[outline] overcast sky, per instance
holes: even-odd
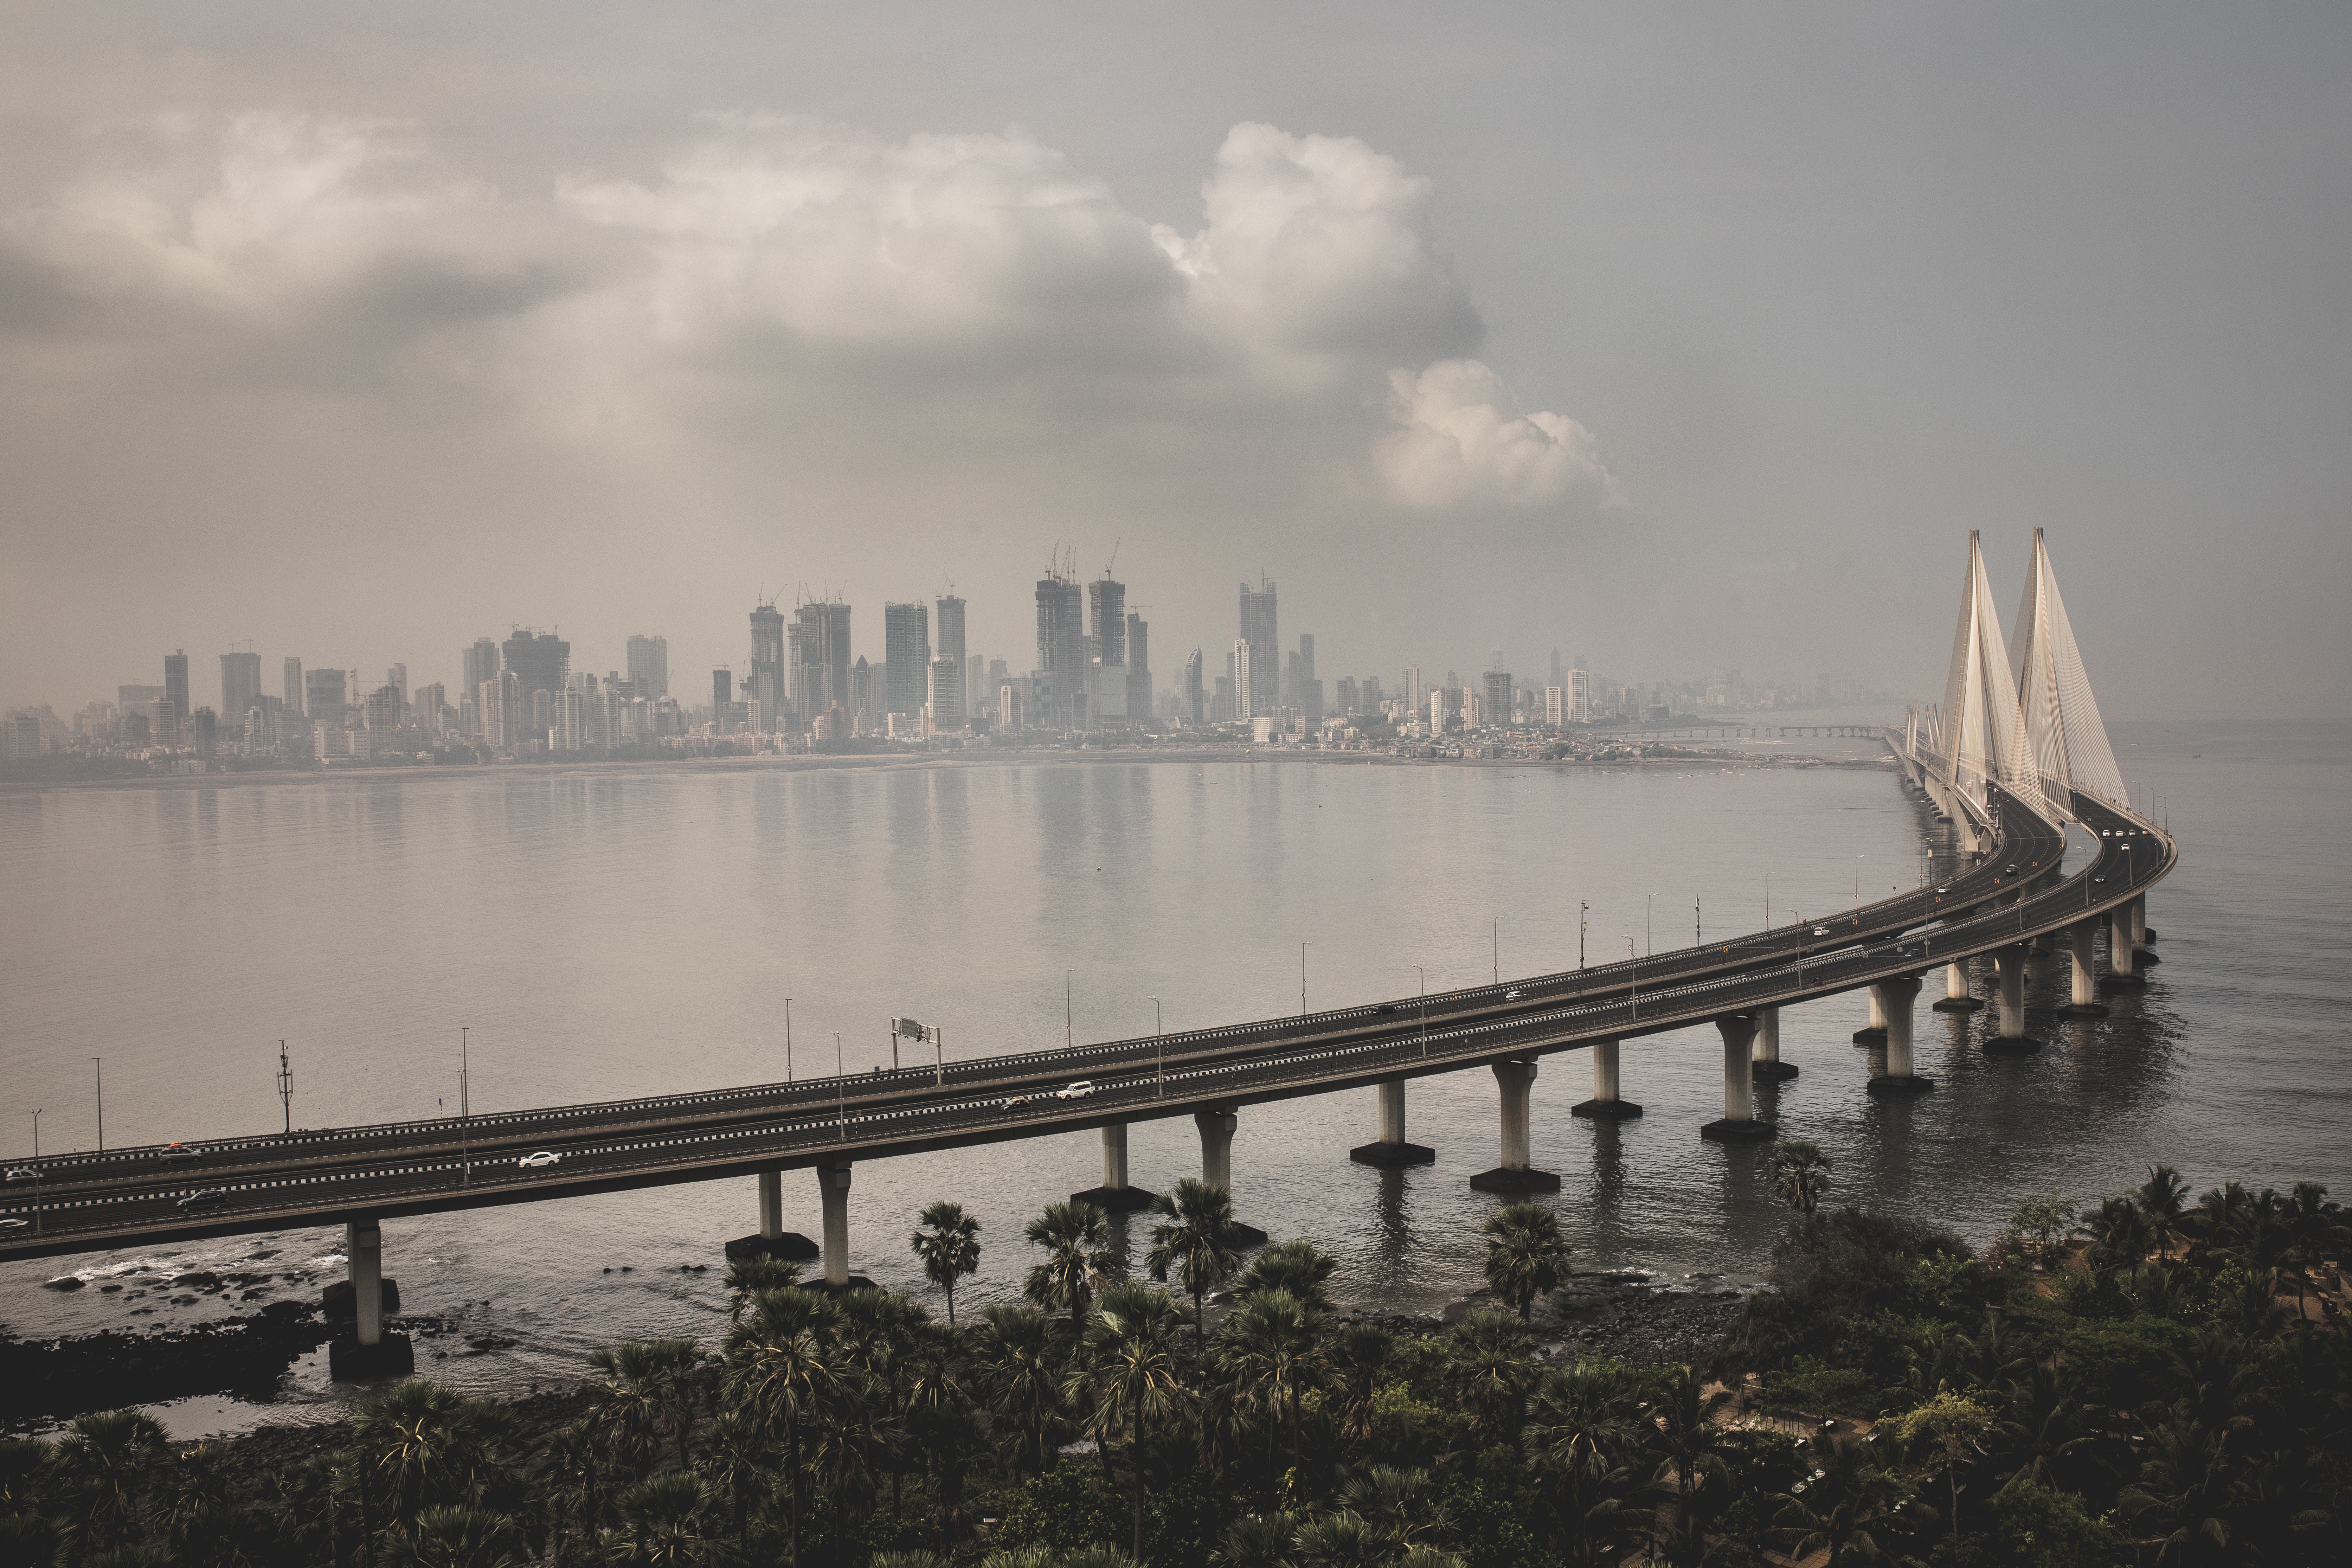
[[[962,591],[976,651],[1034,662],[1033,583],[1057,541],[1130,584],[1164,685],[1192,646],[1230,647],[1242,577],[1279,582],[1284,640],[1317,634],[1323,677],[1508,664],[1540,676],[1555,646],[1621,678],[1805,678],[1825,668],[1937,696],[1972,526],[2007,615],[2040,525],[2109,716],[2352,713],[2352,7],[2245,5],[1288,6],[215,4],[0,5],[0,703],[106,699],[187,647],[198,701],[218,699],[216,652],[250,640],[272,690],[279,657],[457,683],[458,648],[518,623],[562,626],[579,669],[619,667],[631,632],[667,636],[674,691],[705,693],[713,663],[743,664],[754,596],[831,590],[852,601],[858,652],[879,660],[882,602]]]

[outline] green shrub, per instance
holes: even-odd
[[[1765,1408],[1776,1414],[1866,1415],[1877,1410],[1879,1383],[1857,1368],[1832,1368],[1818,1357],[1801,1356],[1787,1369],[1768,1373],[1764,1379]]]
[[[2173,1357],[2194,1339],[2194,1331],[2163,1319],[2134,1318],[2124,1321],[2086,1324],[2066,1330],[2057,1337],[2062,1373],[2085,1405],[2135,1410],[2169,1394]]]
[[[2079,1497],[2021,1479],[1994,1497],[1991,1506],[2003,1562],[2014,1568],[2113,1568],[2127,1561],[2123,1546],[2105,1524],[2091,1516]]]

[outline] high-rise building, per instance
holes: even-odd
[[[511,670],[502,670],[486,679],[477,689],[477,712],[484,742],[495,751],[511,751],[526,737],[527,713],[520,676]]]
[[[748,699],[761,703],[761,728],[772,731],[792,689],[785,667],[784,635],[785,618],[772,601],[759,604],[750,615],[751,640],[750,672],[748,679]]]
[[[1153,715],[1153,683],[1150,665],[1148,623],[1138,614],[1130,612],[1126,616],[1126,654],[1128,664],[1127,710],[1130,723],[1140,724],[1149,721]]]
[[[193,711],[190,700],[187,659],[184,650],[164,656],[164,697],[173,704],[175,716],[184,722]]]
[[[885,629],[887,670],[886,712],[916,717],[926,700],[926,678],[930,663],[928,606],[919,603],[885,603]]]
[[[880,695],[876,683],[874,667],[861,655],[851,668],[851,699],[848,708],[853,734],[869,733],[878,723]]]
[[[668,695],[666,637],[635,635],[628,637],[626,645],[627,673],[637,697],[656,700]]]
[[[241,733],[245,714],[258,701],[260,695],[260,661],[257,654],[250,652],[231,652],[221,655],[222,703],[220,710]]]
[[[1553,687],[1561,687],[1565,684],[1562,679],[1563,669],[1562,657],[1559,650],[1556,647],[1551,650],[1549,657],[1549,684]]]
[[[1245,689],[1251,705],[1238,716],[1244,719],[1271,712],[1276,700],[1280,666],[1276,584],[1262,578],[1260,589],[1253,591],[1245,583],[1240,585],[1239,617],[1239,642],[1248,647],[1248,671],[1245,682],[1237,665],[1235,687],[1237,704]]]
[[[797,605],[790,633],[789,654],[792,668],[791,702],[801,718],[812,720],[836,703],[851,709],[851,610],[847,603],[827,599],[808,601]]]
[[[966,600],[950,593],[935,598],[934,656],[955,658],[961,665],[969,654],[966,635]]]
[[[1511,720],[1513,679],[1510,672],[1496,669],[1485,672],[1485,698],[1482,706],[1485,722],[1496,726],[1507,726]]]
[[[1195,648],[1188,657],[1184,665],[1179,714],[1193,727],[1202,726],[1206,720],[1203,659],[1202,650]]]
[[[549,731],[546,738],[551,751],[571,752],[585,750],[586,693],[579,689],[568,689],[549,693]]]
[[[1591,678],[1588,671],[1580,667],[1566,671],[1564,722],[1591,723],[1592,715]]]
[[[330,728],[342,726],[347,711],[347,692],[345,672],[339,668],[311,668],[305,674],[305,710],[314,724]]]
[[[941,731],[961,730],[969,726],[964,689],[965,668],[964,660],[941,653],[930,661],[928,698],[933,731]]]
[[[1260,712],[1270,709],[1271,704],[1261,704],[1254,689],[1257,662],[1253,646],[1247,637],[1236,639],[1232,650],[1234,722],[1244,722]]]
[[[1299,639],[1297,701],[1310,725],[1320,722],[1325,710],[1322,685],[1316,672],[1315,639],[1313,634],[1302,634]]]
[[[404,708],[409,699],[409,686],[406,668],[404,662],[392,665],[386,670],[385,684],[393,686],[397,689],[401,702]]]
[[[463,679],[462,689],[478,697],[482,683],[496,677],[501,668],[499,645],[492,639],[483,637],[460,652]],[[477,721],[480,722],[478,705]]]
[[[1426,707],[1426,700],[1419,666],[1408,666],[1403,669],[1401,695],[1404,709],[1409,715],[1417,718],[1422,716]]]
[[[1038,651],[1036,668],[1041,677],[1041,706],[1031,713],[1030,722],[1040,727],[1066,730],[1077,724],[1089,663],[1083,622],[1085,589],[1076,580],[1054,570],[1035,584]]]
[[[993,707],[991,698],[992,688],[986,684],[985,659],[977,653],[967,654],[965,660],[965,691],[969,712],[975,717]]]
[[[446,688],[442,682],[435,682],[418,689],[413,700],[416,718],[430,731],[438,733],[445,728]]]
[[[383,685],[366,694],[361,706],[363,726],[375,737],[378,749],[385,749],[391,731],[401,726],[404,703],[397,687],[388,681]]]
[[[545,723],[539,721],[544,704],[537,700],[536,693],[562,690],[569,684],[569,644],[554,634],[538,634],[530,627],[519,628],[502,644],[503,668],[518,676],[523,710],[532,714],[531,728],[542,731],[537,738],[544,739]]]
[[[1549,727],[1557,729],[1566,722],[1566,689],[1559,683],[1546,687],[1544,697],[1544,723]]]
[[[304,679],[301,660],[297,657],[289,656],[283,659],[283,689],[282,698],[287,712],[298,718],[306,713]]]

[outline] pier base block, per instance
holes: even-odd
[[[2105,991],[2143,989],[2147,984],[2145,977],[2137,974],[2121,974],[2110,973],[2098,978],[2096,983],[2099,989]]]
[[[1071,1201],[1087,1203],[1112,1214],[1134,1212],[1149,1208],[1157,1195],[1146,1190],[1131,1186],[1116,1188],[1099,1186],[1071,1194]]]
[[[1801,1072],[1797,1065],[1784,1061],[1751,1061],[1751,1081],[1757,1083],[1790,1081],[1799,1078]]]
[[[1641,1104],[1622,1100],[1601,1100],[1596,1099],[1580,1102],[1570,1108],[1570,1114],[1575,1117],[1597,1121],[1623,1121],[1640,1118],[1644,1112]]]
[[[2163,961],[2155,952],[2143,949],[2136,955],[2136,963],[2139,965],[2148,965],[2159,963]]]
[[[1353,1162],[1381,1168],[1401,1168],[1410,1166],[1433,1164],[1436,1157],[1433,1148],[1413,1143],[1376,1142],[1353,1148],[1349,1155]]]
[[[1972,1014],[1981,1009],[1985,1005],[1981,999],[1973,997],[1964,998],[1951,998],[1948,997],[1932,1003],[1932,1010],[1944,1013],[1958,1014]]]
[[[1884,1046],[1888,1035],[1884,1027],[1872,1028],[1868,1027],[1854,1032],[1852,1037],[1853,1043],[1857,1046],[1871,1047]]]
[[[2057,1006],[2053,1011],[2062,1017],[2087,1019],[2104,1018],[2109,1016],[2109,1008],[2096,1004],[2069,1004]]]
[[[1726,1118],[1708,1122],[1700,1127],[1700,1135],[1707,1141],[1728,1143],[1761,1142],[1777,1136],[1778,1129],[1774,1124],[1756,1120],[1735,1120]]]
[[[352,1284],[347,1279],[330,1283],[321,1290],[321,1312],[330,1322],[350,1323],[354,1321],[356,1294]],[[398,1313],[401,1302],[398,1281],[385,1277],[380,1280],[383,1316],[387,1319]]]
[[[339,1336],[329,1344],[330,1378],[341,1383],[412,1375],[415,1368],[412,1341],[405,1335],[387,1332],[374,1345],[362,1345],[349,1334]]]
[[[756,1234],[730,1240],[724,1244],[724,1255],[729,1262],[741,1262],[759,1258],[769,1258],[797,1263],[814,1262],[822,1258],[822,1249],[818,1243],[802,1234],[787,1232],[773,1238]]]
[[[1982,1047],[1986,1054],[1993,1056],[2016,1057],[2032,1055],[2044,1049],[2044,1042],[2028,1037],[1994,1037],[1984,1040]]]
[[[1936,1086],[1933,1079],[1918,1075],[1889,1076],[1874,1077],[1866,1081],[1866,1092],[1874,1098],[1906,1098],[1933,1091]]]
[[[1513,1169],[1499,1167],[1471,1176],[1470,1184],[1475,1190],[1506,1194],[1520,1194],[1540,1192],[1549,1193],[1561,1190],[1561,1180],[1556,1173],[1532,1169]]]

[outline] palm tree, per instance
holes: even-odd
[[[419,1513],[413,1534],[393,1538],[385,1557],[390,1568],[520,1568],[530,1559],[517,1521],[502,1512],[469,1507],[436,1507]]]
[[[1344,1326],[1328,1355],[1340,1407],[1340,1435],[1343,1440],[1356,1444],[1370,1440],[1377,1425],[1377,1402],[1394,1346],[1393,1338],[1376,1323],[1356,1322]]]
[[[768,1486],[768,1446],[755,1414],[740,1407],[723,1411],[705,1431],[694,1468],[713,1500],[726,1505],[739,1548],[746,1542],[751,1508]]]
[[[1176,1342],[1185,1311],[1168,1293],[1136,1282],[1121,1282],[1101,1291],[1087,1328],[1084,1358],[1069,1376],[1072,1394],[1092,1400],[1087,1429],[1107,1454],[1114,1439],[1127,1439],[1134,1481],[1133,1552],[1141,1557],[1146,1481],[1141,1447],[1150,1433],[1182,1418],[1193,1402],[1180,1363]]]
[[[1165,1283],[1173,1268],[1182,1287],[1193,1299],[1197,1350],[1202,1342],[1201,1318],[1205,1294],[1231,1275],[1239,1265],[1241,1253],[1230,1194],[1223,1186],[1186,1177],[1153,1199],[1150,1213],[1166,1220],[1151,1227],[1152,1247],[1147,1259],[1152,1279]]]
[[[1563,1282],[1570,1248],[1562,1239],[1556,1214],[1540,1205],[1522,1201],[1507,1205],[1481,1226],[1486,1240],[1485,1273],[1494,1293],[1517,1310],[1523,1323],[1530,1321],[1533,1300],[1556,1289]]]
[[[1284,1290],[1267,1289],[1244,1297],[1220,1331],[1220,1355],[1247,1403],[1265,1412],[1269,1418],[1269,1464],[1272,1458],[1272,1432],[1278,1427],[1289,1431],[1294,1467],[1299,1457],[1299,1410],[1302,1393],[1318,1378],[1322,1364],[1314,1321],[1298,1300]]]
[[[1517,1450],[1521,1441],[1519,1413],[1521,1401],[1533,1379],[1533,1364],[1529,1359],[1526,1326],[1508,1311],[1490,1310],[1475,1313],[1456,1327],[1451,1340],[1449,1378],[1467,1407],[1496,1440],[1508,1441]]]
[[[118,1410],[78,1415],[54,1450],[52,1460],[61,1485],[61,1507],[77,1559],[100,1549],[127,1545],[141,1532],[144,1521],[144,1499],[157,1468],[169,1453],[163,1428],[142,1410]]]
[[[1553,1494],[1555,1509],[1568,1531],[1570,1561],[1591,1563],[1617,1541],[1630,1478],[1627,1459],[1640,1448],[1641,1384],[1622,1367],[1610,1363],[1580,1363],[1546,1373],[1532,1395],[1525,1432],[1534,1449],[1529,1460],[1540,1482]]]
[[[1836,1568],[1848,1550],[1858,1550],[1864,1558],[1874,1561],[1883,1554],[1867,1526],[1903,1500],[1908,1489],[1897,1475],[1878,1463],[1869,1445],[1854,1437],[1815,1437],[1808,1446],[1811,1475],[1795,1489],[1780,1497],[1778,1522],[1790,1559],[1802,1560],[1822,1550],[1828,1553],[1822,1568]]]
[[[1054,1362],[1049,1321],[1039,1309],[1023,1304],[999,1303],[984,1307],[975,1362],[996,1423],[1010,1426],[1020,1441],[1013,1466],[1017,1479],[1024,1459],[1031,1474],[1043,1474],[1047,1427],[1063,1405],[1061,1384]]]
[[[1796,1214],[1809,1217],[1815,1214],[1831,1180],[1834,1162],[1813,1142],[1806,1140],[1787,1140],[1780,1144],[1772,1163],[1775,1194]]]
[[[2163,1163],[2149,1166],[2148,1178],[2133,1195],[2147,1225],[2159,1262],[2167,1261],[2169,1249],[2179,1230],[2188,1204],[2188,1185],[2175,1168]]]
[[[711,1546],[704,1526],[709,1499],[700,1480],[691,1471],[666,1472],[638,1483],[621,1499],[626,1522],[612,1555],[633,1568],[700,1568]]]
[[[420,1511],[430,1507],[493,1504],[516,1489],[512,1477],[499,1458],[499,1450],[515,1436],[518,1423],[503,1406],[468,1400],[452,1387],[415,1378],[363,1406],[354,1424],[352,1450],[360,1467],[363,1500],[381,1497],[388,1503],[397,1532],[409,1533]]]
[[[1700,1488],[1710,1479],[1728,1484],[1729,1477],[1721,1456],[1725,1436],[1713,1419],[1715,1411],[1731,1397],[1726,1391],[1706,1392],[1704,1378],[1687,1364],[1675,1368],[1660,1381],[1649,1414],[1651,1429],[1643,1435],[1654,1464],[1650,1481],[1652,1489],[1672,1500],[1675,1510],[1675,1532],[1687,1538],[1696,1530],[1696,1500]]]
[[[615,1345],[591,1350],[588,1363],[603,1375],[587,1389],[588,1419],[599,1433],[615,1463],[640,1479],[651,1472],[658,1458],[662,1400],[660,1384],[667,1363],[651,1343],[626,1340]]]
[[[1338,1268],[1338,1260],[1304,1239],[1264,1246],[1233,1284],[1236,1298],[1260,1289],[1276,1289],[1286,1290],[1312,1313],[1325,1314],[1332,1309],[1326,1285]]]
[[[1093,1292],[1110,1278],[1113,1266],[1108,1219],[1103,1209],[1080,1200],[1049,1205],[1024,1231],[1027,1241],[1046,1250],[1046,1260],[1031,1268],[1024,1288],[1029,1299],[1048,1310],[1066,1307],[1074,1333],[1082,1332],[1087,1303]]]
[[[2127,1266],[2136,1279],[2151,1246],[2151,1232],[2148,1219],[2134,1199],[2110,1196],[2101,1202],[2099,1211],[2085,1221],[2083,1228],[2094,1238],[2089,1258],[2095,1269],[2109,1272]]]
[[[982,1254],[978,1238],[982,1227],[979,1220],[967,1215],[961,1205],[945,1199],[933,1202],[919,1216],[919,1228],[910,1236],[910,1246],[921,1262],[927,1278],[945,1291],[950,1326],[955,1323],[954,1290],[957,1279],[975,1273]]]
[[[800,1266],[786,1259],[760,1256],[730,1262],[724,1284],[729,1293],[730,1328],[750,1310],[752,1300],[761,1290],[789,1288],[800,1281]]]
[[[1211,1568],[1290,1568],[1292,1547],[1300,1521],[1297,1516],[1284,1510],[1244,1518],[1230,1526],[1221,1545],[1210,1555]]]
[[[1353,1513],[1344,1511],[1314,1519],[1297,1531],[1292,1560],[1302,1568],[1383,1568],[1391,1554],[1379,1531],[1369,1521]]]
[[[790,1560],[798,1563],[803,1478],[802,1436],[823,1408],[840,1394],[846,1378],[834,1353],[833,1342],[841,1314],[833,1301],[814,1292],[793,1289],[761,1291],[746,1319],[728,1336],[729,1393],[735,1405],[751,1413],[772,1441],[780,1437],[785,1445]]]
[[[1388,1557],[1394,1558],[1423,1543],[1422,1537],[1442,1531],[1447,1525],[1444,1503],[1432,1486],[1428,1470],[1372,1464],[1356,1474],[1340,1489],[1339,1500],[1342,1511],[1360,1517],[1373,1529]]]

